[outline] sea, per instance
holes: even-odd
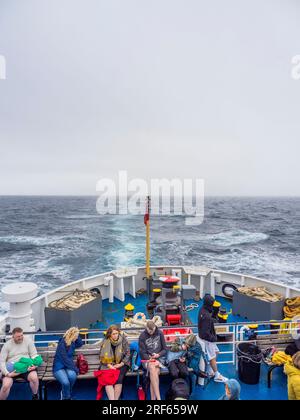
[[[145,266],[145,228],[143,215],[99,215],[96,208],[97,197],[27,196],[0,196],[0,289],[11,282],[30,281],[38,284],[40,294],[72,281],[126,266]],[[216,269],[249,274],[300,288],[300,197],[282,198],[258,197],[208,197],[205,199],[203,224],[185,224],[186,215],[151,215],[151,265],[206,265]],[[8,308],[0,296],[0,313],[4,313]]]

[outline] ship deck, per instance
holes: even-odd
[[[273,372],[272,387],[268,389],[267,382],[267,366],[262,364],[261,369],[260,382],[256,385],[248,385],[241,382],[241,400],[283,400],[287,399],[287,381],[282,369],[275,369]],[[124,314],[124,306],[130,302],[135,306],[135,312],[145,312],[147,298],[144,294],[135,299],[129,295],[126,295],[126,301],[122,302],[115,298],[114,304],[110,304],[107,299],[103,301],[102,311],[103,317],[101,322],[91,326],[93,328],[98,328],[102,330],[113,324],[118,324],[123,320]],[[197,385],[193,387],[193,391],[190,399],[195,400],[218,400],[224,393],[224,385],[210,381],[205,388]],[[96,392],[96,380],[93,379],[89,380],[77,381],[74,388],[73,395],[75,400],[95,400]],[[127,377],[124,383],[122,400],[137,400],[136,377]],[[14,400],[22,400],[31,399],[31,394],[27,384],[16,384],[12,390],[9,399]],[[235,364],[231,363],[219,363],[219,370],[225,377],[238,379],[238,374]],[[60,399],[60,385],[54,382],[48,387],[48,400],[54,400]],[[170,383],[170,376],[162,376],[160,383],[162,399]],[[192,324],[197,324],[198,308],[188,311],[189,318]],[[240,317],[229,314],[228,323],[242,322],[251,321]],[[222,297],[217,297],[217,300],[230,311],[231,305],[231,301]],[[225,362],[232,359],[232,355],[220,355],[220,362]],[[221,344],[223,351],[229,350],[230,344]],[[53,340],[54,336],[49,334],[46,339]],[[188,301],[187,304],[192,303],[192,301]],[[199,307],[201,306],[201,302],[199,302]]]

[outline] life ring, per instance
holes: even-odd
[[[150,320],[155,323],[156,327],[157,325],[158,327],[163,325],[163,323],[161,317],[158,315],[156,315]]]
[[[233,297],[233,291],[236,291],[237,289],[237,287],[236,286],[232,284],[227,283],[222,286],[222,292],[224,296],[230,299],[234,298]]]
[[[91,292],[98,294],[101,294],[100,289],[95,287],[96,288],[91,288],[90,291]]]
[[[133,320],[134,321],[139,321],[146,322],[146,318],[145,314],[141,312],[138,312],[134,315]]]

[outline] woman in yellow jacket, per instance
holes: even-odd
[[[291,400],[300,400],[300,351],[298,351],[293,357],[291,362],[287,363],[284,368],[284,371],[288,378],[288,399]]]

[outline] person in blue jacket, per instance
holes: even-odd
[[[238,381],[234,379],[230,379],[225,382],[225,394],[218,400],[240,400],[240,397],[241,387]]]
[[[53,365],[53,374],[62,387],[62,392],[61,399],[66,400],[70,400],[72,396],[72,390],[77,378],[79,371],[73,360],[74,352],[76,348],[79,348],[84,344],[79,336],[79,330],[75,327],[68,329],[61,340],[59,341],[55,355]]]

